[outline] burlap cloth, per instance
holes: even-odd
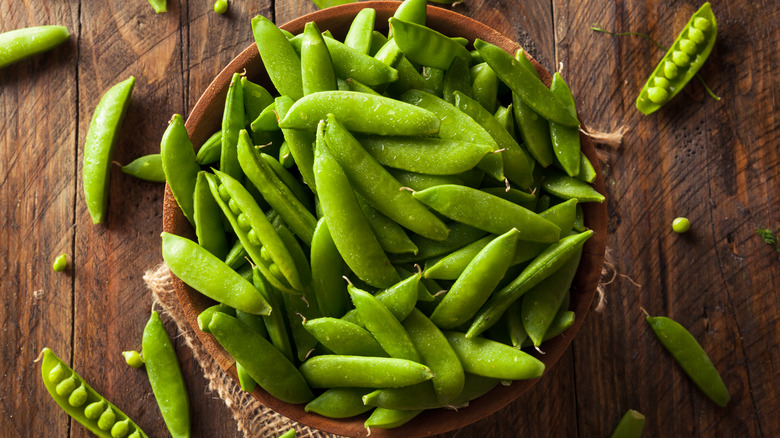
[[[238,430],[246,437],[276,437],[292,428],[296,430],[296,437],[315,438],[336,437],[338,436],[313,429],[289,419],[264,406],[249,393],[242,391],[240,387],[214,360],[207,352],[189,325],[175,293],[169,269],[163,264],[146,272],[143,278],[152,292],[154,301],[163,309],[160,313],[169,317],[175,322],[178,332],[192,352],[194,357],[200,365],[209,383],[208,389],[217,393],[231,412],[236,421]]]

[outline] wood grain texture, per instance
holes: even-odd
[[[607,287],[605,310],[589,315],[569,350],[544,378],[520,399],[494,415],[442,437],[495,436],[608,436],[627,408],[637,409],[647,417],[645,436],[780,436],[780,255],[754,234],[757,227],[780,228],[780,123],[776,109],[780,82],[780,11],[769,2],[722,1],[712,6],[719,23],[719,41],[700,74],[723,99],[713,102],[695,80],[658,113],[645,117],[634,109],[634,98],[662,54],[648,41],[634,37],[613,38],[587,29],[595,22],[610,30],[645,32],[667,45],[700,4],[689,1],[660,0],[609,2],[467,0],[448,8],[486,23],[521,44],[550,71],[562,68],[586,125],[605,132],[628,126],[623,148],[609,151],[605,166],[609,192],[611,260],[618,275]],[[140,347],[141,332],[150,312],[151,297],[140,277],[158,263],[163,187],[112,172],[108,223],[92,226],[84,204],[80,174],[84,138],[96,103],[107,88],[132,74],[138,79],[114,158],[121,163],[159,150],[159,140],[172,113],[187,114],[218,72],[253,40],[248,20],[259,13],[283,23],[316,9],[309,0],[231,2],[227,16],[214,15],[211,0],[169,0],[169,12],[157,15],[145,1],[60,1],[0,0],[0,31],[45,24],[64,24],[71,30],[71,40],[52,51],[0,70],[0,313],[3,334],[0,397],[0,437],[87,436],[86,430],[68,418],[47,395],[33,361],[43,346],[49,346],[153,436],[167,436],[144,372],[126,367],[119,353]],[[640,308],[675,318],[689,329],[709,353],[733,395],[728,408],[718,408],[693,387],[646,325]],[[176,344],[190,392],[195,436],[240,436],[224,403],[206,390],[207,382],[186,347]],[[692,219],[692,231],[684,236],[671,233],[670,221],[681,214]],[[70,269],[63,274],[51,271],[52,258],[62,252],[70,254]]]

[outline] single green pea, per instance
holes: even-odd
[[[109,407],[109,408],[104,411],[97,420],[97,424],[100,429],[106,431],[110,429],[114,425],[116,421],[116,414],[113,409]]]
[[[65,396],[70,394],[76,387],[77,381],[74,375],[66,379],[57,384],[56,389],[56,393],[61,396]]]
[[[136,431],[129,435],[128,438],[142,438],[142,437],[141,433],[137,430]]]
[[[652,102],[660,104],[664,102],[668,99],[669,93],[665,88],[657,87],[652,87],[648,89],[648,97]]]
[[[128,365],[134,368],[140,368],[144,363],[144,359],[138,351],[133,350],[127,351],[122,352],[123,357]]]
[[[664,75],[669,79],[674,79],[678,76],[679,72],[679,70],[676,64],[670,61],[665,62],[663,69],[664,73]]]
[[[124,438],[128,433],[130,429],[130,422],[128,418],[126,420],[115,423],[112,427],[110,432],[112,438]]]
[[[162,165],[162,158],[161,154],[150,154],[138,158],[126,165],[121,167],[121,171],[124,173],[139,179],[154,182],[166,182],[164,171]]]
[[[663,77],[659,76],[655,78],[653,82],[655,87],[666,89],[670,88],[670,83],[668,79],[667,79]]]
[[[58,383],[64,379],[67,374],[67,370],[65,368],[62,364],[59,364],[51,370],[47,378],[53,383]]]
[[[682,68],[687,67],[690,63],[690,58],[687,53],[679,50],[675,50],[672,55],[672,60],[677,66]]]
[[[678,217],[673,220],[672,227],[673,231],[679,234],[687,232],[690,228],[690,222],[688,218],[682,217]]]
[[[105,402],[101,400],[91,403],[85,408],[84,413],[85,417],[90,420],[94,420],[98,419],[105,409]]]
[[[214,4],[214,11],[219,14],[224,14],[227,12],[228,8],[228,1],[226,0],[217,0]]]
[[[87,390],[85,388],[83,384],[77,388],[72,392],[68,398],[68,402],[71,406],[75,407],[79,407],[83,405],[86,401],[88,396]]]
[[[698,17],[694,20],[693,25],[693,27],[702,31],[705,32],[711,28],[711,22],[707,19],[702,17]]]
[[[694,27],[690,27],[688,31],[688,38],[692,41],[697,44],[701,44],[704,43],[706,38],[702,30],[698,29]]]
[[[691,40],[686,38],[682,38],[684,39],[680,40],[679,46],[682,51],[691,56],[696,54],[698,50],[697,48],[697,44]]]

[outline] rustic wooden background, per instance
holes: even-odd
[[[719,21],[718,41],[701,74],[723,100],[711,100],[696,80],[659,113],[646,117],[634,109],[634,97],[662,54],[648,41],[633,37],[614,38],[588,30],[593,22],[613,30],[646,32],[668,45],[701,2],[673,0],[627,1],[467,0],[452,9],[484,22],[523,44],[548,70],[563,69],[587,125],[605,132],[627,127],[623,149],[605,151],[610,215],[609,255],[617,275],[607,287],[604,310],[589,314],[580,333],[560,362],[524,397],[498,413],[448,437],[484,436],[583,437],[608,436],[626,409],[634,408],[647,415],[646,436],[780,436],[780,254],[755,235],[756,227],[780,228],[780,120],[776,103],[780,89],[780,10],[775,2],[719,1],[712,7]],[[145,0],[0,0],[0,31],[45,24],[66,24],[73,37],[58,49],[0,70],[0,349],[0,436],[89,436],[84,428],[69,419],[46,394],[34,358],[48,345],[152,436],[167,436],[144,373],[124,365],[120,351],[140,348],[141,333],[152,302],[141,275],[161,261],[159,249],[163,187],[114,172],[111,179],[110,213],[104,226],[92,226],[83,200],[81,176],[82,145],[95,104],[107,87],[133,74],[138,79],[114,158],[121,163],[159,150],[159,140],[172,113],[187,114],[215,74],[252,41],[249,20],[258,13],[282,23],[316,9],[308,0],[263,1],[234,0],[226,17],[212,13],[213,0],[169,0],[169,12],[156,16]],[[732,393],[732,402],[725,408],[717,408],[690,383],[645,325],[640,306],[652,313],[671,316],[686,326],[707,350]],[[191,397],[193,428],[200,437],[237,436],[235,424],[217,395],[206,392],[206,383],[187,348],[177,344]],[[693,231],[676,236],[669,226],[674,216],[690,217]],[[50,262],[59,253],[68,253],[71,265],[66,273],[53,273]]]

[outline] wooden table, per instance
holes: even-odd
[[[718,42],[701,75],[723,99],[716,103],[696,80],[660,112],[646,117],[634,109],[634,97],[662,54],[649,41],[635,37],[614,38],[588,30],[593,22],[613,30],[645,32],[669,45],[700,2],[650,1],[466,0],[452,9],[482,21],[519,42],[549,70],[561,69],[573,90],[580,113],[589,127],[608,132],[627,127],[623,148],[604,151],[610,215],[609,259],[617,275],[607,287],[603,311],[590,313],[572,347],[533,389],[512,405],[470,427],[445,436],[608,436],[627,408],[637,409],[647,417],[646,436],[780,436],[780,254],[755,234],[756,227],[780,228],[780,119],[776,104],[780,90],[776,69],[780,64],[780,8],[770,2],[722,1],[713,6],[719,22]],[[83,198],[81,167],[84,140],[95,104],[109,86],[134,74],[138,81],[114,156],[120,164],[159,150],[159,140],[172,113],[187,114],[215,74],[253,40],[249,20],[258,13],[282,23],[316,9],[308,0],[278,1],[234,0],[226,17],[213,13],[213,0],[171,0],[167,14],[157,16],[144,0],[60,1],[0,0],[0,31],[45,24],[63,24],[73,37],[59,49],[0,70],[0,279],[2,342],[0,401],[0,436],[88,436],[84,428],[69,419],[46,394],[34,358],[48,345],[154,437],[167,435],[144,373],[125,366],[120,352],[140,348],[140,336],[152,301],[141,275],[160,262],[162,186],[113,172],[110,188],[110,211],[105,225],[92,226]],[[645,323],[642,309],[673,317],[691,330],[712,358],[732,393],[732,402],[722,410],[704,397],[681,372]],[[176,345],[191,395],[193,426],[197,437],[237,436],[236,427],[222,401],[206,390],[206,382],[186,346]],[[689,216],[693,225],[686,235],[673,234],[670,223],[677,216]],[[66,273],[53,273],[50,262],[60,253],[68,253],[71,265]]]

